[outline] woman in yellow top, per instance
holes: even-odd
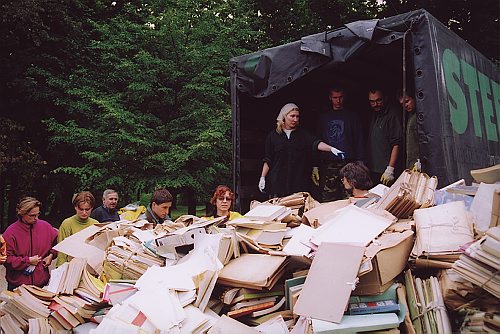
[[[88,191],[83,191],[74,196],[72,203],[75,209],[76,214],[64,220],[59,228],[58,237],[58,242],[60,242],[66,238],[94,224],[98,223],[98,221],[90,217],[90,215],[95,204],[95,197]],[[72,260],[65,254],[59,251],[56,264],[57,268],[58,267],[67,261]]]
[[[234,201],[234,194],[228,186],[223,185],[219,185],[216,189],[210,201],[210,203],[214,206],[213,211],[213,216],[207,218],[211,219],[224,216],[228,218],[228,220],[234,220],[232,219],[243,217],[242,215],[237,212],[231,211]]]

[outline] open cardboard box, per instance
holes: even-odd
[[[388,289],[394,281],[395,277],[402,272],[406,265],[414,242],[414,233],[410,229],[402,232],[383,234],[368,246],[365,255],[370,260],[364,264],[370,266],[372,271],[364,270],[365,274],[359,277],[359,281],[352,295],[376,295],[382,293]]]

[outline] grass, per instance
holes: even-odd
[[[182,215],[186,215],[188,211],[188,207],[184,205],[177,205],[176,209],[172,209],[170,213],[171,218],[174,220],[176,219]],[[200,217],[205,216],[205,207],[204,205],[200,205],[196,207],[196,216]]]

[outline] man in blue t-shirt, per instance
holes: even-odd
[[[328,90],[328,96],[330,103],[328,110],[320,115],[319,120],[319,135],[324,142],[334,147],[343,152],[343,154],[334,155],[330,154],[320,154],[319,172],[317,166],[313,170],[313,182],[320,187],[321,195],[321,201],[326,202],[346,198],[345,194],[339,174],[340,169],[346,164],[351,161],[364,160],[364,136],[359,117],[356,113],[344,108],[344,99],[345,95],[343,87],[333,86]]]

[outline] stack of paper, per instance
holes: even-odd
[[[106,251],[105,260],[103,265],[105,274],[108,279],[131,279],[136,280],[151,266],[163,266],[165,262],[163,259],[146,251],[139,242],[134,241],[129,238],[123,237],[117,237],[113,239],[113,244]]]
[[[464,254],[460,256],[459,260],[454,263],[452,269],[465,279],[481,287],[495,296],[500,299],[500,279],[498,275],[500,268],[500,225],[489,229],[484,237],[474,243],[467,248]]]
[[[0,317],[0,327],[3,333],[22,334],[26,333],[25,332],[22,328],[24,327],[23,326],[15,317],[8,313],[6,313]],[[24,326],[28,326],[27,322]],[[30,321],[29,319],[28,322]],[[24,320],[23,323],[24,325]]]
[[[73,292],[78,286],[82,277],[82,274],[86,265],[87,265],[87,260],[84,258],[74,258],[69,262],[64,262],[59,268],[51,270],[51,276],[50,280],[48,284],[45,288],[49,291],[56,293],[73,294]]]
[[[415,209],[428,207],[434,205],[434,192],[437,186],[437,177],[429,177],[427,174],[414,171],[406,170],[400,176],[385,195],[377,202],[377,207],[388,211],[398,218],[406,218],[410,217]]]
[[[465,316],[462,324],[460,327],[462,333],[496,333],[500,332],[500,315],[497,313],[480,311],[480,310],[473,308],[465,308],[461,313],[465,314]]]
[[[274,250],[282,250],[283,246],[283,240],[287,231],[287,224],[278,222],[258,220],[251,220],[247,218],[240,218],[232,221],[228,222],[228,226],[234,226],[238,240],[244,243],[244,245],[260,253],[267,253]]]
[[[76,294],[95,303],[102,303],[102,294],[104,290],[104,283],[99,278],[95,277],[85,268],[78,287],[74,290],[75,294]]]
[[[246,217],[253,220],[270,221],[276,220],[280,220],[285,217],[292,212],[290,209],[284,206],[267,204],[259,204],[244,215]]]
[[[441,290],[437,278],[432,276],[428,279],[423,280],[413,276],[409,269],[405,274],[405,279],[407,294],[408,305],[411,317],[415,329],[417,333],[451,333],[451,327],[447,312],[444,303]]]
[[[425,267],[451,268],[452,263],[456,261],[461,253],[459,248],[473,241],[473,233],[472,224],[469,222],[463,201],[458,201],[445,204],[430,208],[415,210],[414,215],[416,230],[416,239],[414,247],[411,254],[413,260],[415,260],[417,265],[421,265]]]
[[[285,267],[287,263],[287,257],[275,256],[260,254],[250,254],[246,253],[241,255],[240,257],[232,260],[222,269],[219,275],[218,283],[222,285],[237,287],[244,287],[252,289],[272,289],[279,278],[283,275]]]
[[[462,309],[465,307],[475,307],[487,310],[493,310],[498,307],[498,298],[497,298],[490,294],[485,292],[481,287],[474,284],[460,275],[454,269],[450,269],[446,270],[442,270],[438,278],[440,283],[443,294],[444,301],[447,308],[454,311]]]
[[[273,198],[263,203],[266,203],[288,207],[291,211],[289,215],[283,218],[281,221],[287,223],[291,227],[301,224],[303,214],[321,204],[319,202],[315,201],[309,193],[305,192],[298,192],[285,197],[279,198]],[[253,208],[253,201],[251,206]]]
[[[45,318],[39,318],[35,319],[29,319],[29,334],[44,334],[51,333],[52,329],[52,328],[49,323],[49,320]],[[9,331],[4,332],[7,333],[15,333],[16,331],[13,332]],[[3,319],[2,317],[2,321],[3,323]]]
[[[34,318],[48,318],[51,312],[48,306],[50,305],[50,301],[42,300],[31,294],[24,284],[13,292],[6,290],[0,294],[0,299],[5,302],[2,307],[3,313],[11,316],[6,319],[8,326],[14,325],[19,329],[26,330],[28,327],[28,320]],[[3,320],[1,325],[0,326],[3,326]]]

